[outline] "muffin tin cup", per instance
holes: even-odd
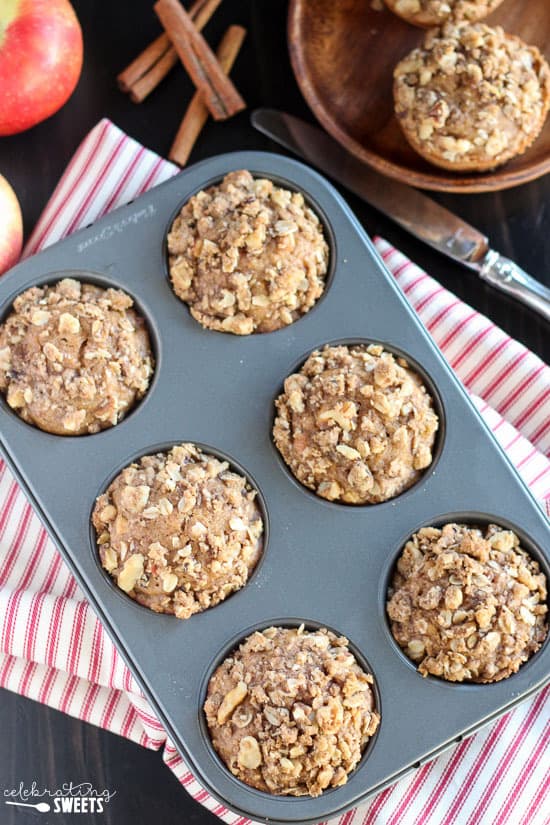
[[[524,530],[504,516],[493,515],[477,511],[459,512],[454,511],[435,516],[431,519],[417,524],[407,535],[403,535],[396,543],[393,554],[389,555],[381,575],[379,583],[378,600],[380,613],[385,616],[386,634],[388,642],[402,662],[414,672],[419,679],[437,683],[448,688],[475,689],[481,687],[490,687],[493,683],[482,685],[472,682],[454,682],[430,675],[425,677],[417,670],[417,665],[407,655],[394,638],[391,631],[391,621],[387,613],[388,590],[391,585],[398,561],[407,542],[415,533],[426,527],[441,527],[449,523],[464,524],[473,527],[484,528],[491,524],[496,524],[507,530],[513,531],[520,540],[520,546],[539,564],[541,572],[546,576],[547,582],[550,582],[550,565],[548,557],[531,539]],[[539,651],[521,666],[521,672],[530,667],[536,659],[550,644],[550,633],[543,642]]]
[[[370,339],[361,339],[357,337],[323,341],[314,349],[322,351],[326,347],[348,346],[352,347],[356,346],[367,347],[371,345],[381,345],[386,352],[391,352],[396,359],[405,358],[411,371],[420,376],[425,387],[432,400],[432,408],[438,416],[439,422],[432,448],[432,462],[429,468],[429,472],[435,472],[437,462],[442,451],[445,435],[445,411],[437,388],[421,365],[415,362],[408,353],[400,350],[386,341]],[[277,447],[273,438],[273,446],[280,464],[293,483],[310,495],[330,506],[354,508],[363,507],[375,507],[387,502],[365,503],[353,503],[340,500],[330,500],[318,495],[314,489],[307,486],[297,478]],[[288,373],[284,375],[273,397],[273,413],[271,427],[272,432],[277,416],[276,401],[284,392],[284,382],[290,375],[299,373],[314,350],[301,356],[291,367]],[[413,484],[407,487],[395,497],[391,501],[410,492],[418,483],[422,483],[422,475]]]
[[[214,673],[227,657],[231,656],[248,637],[255,632],[262,631],[270,627],[298,628],[303,625],[306,631],[314,631],[324,628],[338,636],[342,635],[338,628],[329,626],[325,623],[311,620],[306,617],[291,617],[284,615],[265,620],[252,626],[244,628],[238,636],[228,641],[224,647],[213,660],[208,670],[205,672],[201,687],[201,708],[206,700],[209,682]],[[373,676],[371,687],[374,703],[373,708],[379,715],[382,711],[382,703],[373,669],[363,652],[354,644],[352,640],[348,640],[348,649],[354,656],[360,667],[367,673]],[[243,783],[231,774],[216,751],[210,739],[205,713],[201,713],[201,727],[205,746],[210,752],[220,768],[232,778],[240,787]],[[375,744],[378,732],[378,728],[368,741],[355,771],[359,771],[367,760]],[[273,796],[265,792],[249,788],[268,799],[272,800]],[[336,788],[329,788],[324,791],[324,795],[335,792]],[[285,798],[298,801],[300,798],[290,796]]]
[[[274,823],[313,823],[325,820],[361,802],[533,693],[550,679],[550,645],[546,645],[511,678],[491,685],[450,685],[438,679],[423,679],[389,639],[382,592],[400,546],[420,526],[439,522],[448,514],[469,514],[516,527],[548,571],[548,526],[544,515],[473,406],[452,371],[412,311],[345,202],[325,180],[307,167],[281,156],[253,151],[217,156],[191,168],[87,228],[22,263],[0,280],[0,317],[4,317],[15,295],[56,273],[91,272],[134,296],[151,329],[157,360],[154,380],[144,400],[116,427],[83,438],[47,434],[21,421],[2,400],[0,444],[3,452],[86,595],[151,703],[152,708],[197,778],[215,798],[239,814]],[[382,718],[375,740],[346,784],[313,799],[272,796],[245,786],[224,767],[206,738],[202,708],[206,680],[219,656],[245,637],[249,629],[284,621],[326,626],[346,635],[374,674]],[[149,612],[115,590],[90,546],[90,515],[95,498],[119,469],[136,457],[183,440],[206,445],[240,465],[264,498],[270,529],[266,552],[246,586],[219,605],[185,621]],[[284,379],[309,352],[331,341],[356,339],[384,343],[417,363],[433,385],[445,417],[438,458],[415,485],[396,499],[370,506],[341,506],[327,502],[294,482],[281,464],[272,440],[273,401]],[[165,275],[165,233],[171,217],[190,194],[241,167],[300,189],[326,222],[334,271],[326,294],[308,314],[290,326],[269,334],[241,337],[202,329],[173,293]]]
[[[128,285],[121,283],[114,277],[106,277],[102,273],[83,268],[81,269],[64,269],[61,275],[59,271],[47,272],[42,276],[33,280],[28,287],[53,287],[62,278],[70,278],[78,281],[82,284],[90,284],[105,290],[111,288],[122,289],[132,298],[133,302],[132,310],[144,321],[149,338],[150,348],[154,364],[148,387],[144,394],[127,409],[119,423],[125,420],[147,400],[149,393],[155,386],[161,357],[160,339],[157,327],[152,317],[142,305],[138,297],[131,293],[131,289]],[[0,325],[6,322],[13,310],[13,302],[21,293],[21,289],[14,286],[13,292],[7,300],[1,298],[0,313]],[[20,421],[17,411],[8,406],[4,393],[0,393],[0,409],[12,415]],[[74,437],[67,434],[51,434],[55,437]],[[80,438],[87,437],[96,433],[84,433],[76,437]]]
[[[184,437],[175,442],[152,443],[147,449],[136,452],[122,461],[99,486],[93,500],[88,519],[89,523],[89,544],[91,555],[100,571],[111,588],[114,597],[122,599],[127,603],[129,599],[128,595],[118,587],[112,576],[102,566],[97,541],[98,533],[92,521],[96,500],[101,494],[107,491],[110,486],[125,468],[134,463],[139,463],[142,458],[160,453],[167,453],[175,446],[182,443],[189,443],[190,440]],[[260,539],[262,546],[262,552],[254,568],[249,574],[247,584],[260,570],[268,549],[270,528],[269,515],[264,497],[256,482],[242,465],[233,457],[210,445],[193,441],[194,446],[200,449],[204,456],[212,456],[222,462],[228,462],[230,471],[237,473],[246,480],[249,487],[255,494],[255,502],[261,517],[263,525],[263,531]],[[162,615],[151,610],[136,600],[130,600],[138,610],[145,611],[148,615],[153,617]],[[225,599],[231,598],[232,592]]]

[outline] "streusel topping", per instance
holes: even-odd
[[[5,393],[7,402],[22,419],[49,432],[62,435],[78,435],[97,432],[117,424],[125,414],[147,391],[153,371],[154,364],[145,322],[134,309],[131,297],[119,289],[106,289],[67,278],[51,286],[29,288],[15,299],[12,313],[0,327],[0,391]]]
[[[325,629],[305,631],[303,626],[297,629],[271,628],[253,634],[241,644],[237,651],[221,664],[211,678],[204,709],[213,745],[231,772],[245,783],[273,794],[318,796],[327,788],[343,785],[359,761],[369,739],[376,732],[380,719],[375,709],[371,675],[362,670],[348,647],[348,640]]]
[[[484,18],[498,7],[503,0],[385,0],[387,6],[394,12],[415,25],[426,27],[438,26],[449,20],[458,21],[462,20],[474,22]]]
[[[283,393],[276,401],[277,414],[273,432],[275,443],[293,473],[299,481],[326,499],[356,504],[375,503],[391,498],[411,486],[431,463],[438,418],[432,407],[432,400],[418,376],[402,358],[396,358],[378,345],[328,346],[311,354],[300,371],[285,380]]]
[[[102,565],[123,591],[141,604],[157,612],[174,614],[182,620],[218,603],[245,584],[258,561],[262,550],[263,522],[255,500],[256,493],[242,476],[230,470],[228,463],[205,453],[191,443],[172,447],[169,452],[146,456],[123,470],[97,500],[93,515]]]
[[[206,328],[242,335],[258,332],[269,332],[292,323],[309,310],[323,293],[328,263],[328,248],[319,219],[306,204],[302,194],[278,187],[268,179],[254,179],[247,170],[227,174],[221,183],[195,195],[187,202],[174,222],[168,237],[169,271],[175,293],[188,304],[192,315]]]
[[[406,654],[416,663],[421,674],[437,676],[450,681],[496,682],[513,674],[541,645],[547,634],[546,580],[537,563],[521,548],[518,535],[493,524],[484,529],[451,523],[441,528],[427,527],[414,534],[403,550],[390,590],[387,608],[393,635]]]
[[[500,27],[491,28],[483,24],[450,23],[426,34],[423,46],[414,50],[398,64],[394,72],[394,94],[396,115],[405,135],[413,147],[431,162],[450,169],[475,170],[491,169],[522,153],[537,137],[545,120],[550,102],[550,69],[538,49],[503,31]]]

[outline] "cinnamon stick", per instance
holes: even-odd
[[[131,86],[129,90],[130,98],[134,103],[141,103],[159,84],[168,73],[179,61],[178,55],[171,45],[160,58],[159,60],[154,63],[150,69]]]
[[[204,102],[215,120],[224,120],[245,108],[245,104],[232,82],[222,70],[215,56],[201,34],[197,30],[188,14],[177,0],[157,0],[154,9],[162,23],[180,58],[197,89],[201,91]]]
[[[129,92],[132,100],[137,103],[143,101],[158,85],[178,61],[178,56],[165,32],[158,37],[131,62],[117,77],[118,85],[122,91]],[[198,30],[203,29],[223,0],[197,0],[190,9],[189,14]]]
[[[168,158],[181,166],[186,164],[199,135],[208,118],[208,109],[204,103],[200,92],[196,91],[194,96],[186,111],[169,153]],[[237,25],[233,25],[228,28],[219,44],[216,55],[222,69],[226,74],[230,73],[246,35],[246,29]]]
[[[122,91],[129,92],[134,84],[171,48],[171,43],[166,33],[163,33],[157,38],[132,61],[117,77],[119,87]]]

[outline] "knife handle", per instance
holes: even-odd
[[[494,250],[490,250],[485,257],[479,269],[480,277],[496,288],[520,301],[536,311],[546,320],[550,322],[550,290],[529,275],[514,262]]]

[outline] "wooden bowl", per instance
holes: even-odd
[[[386,9],[374,10],[371,0],[291,0],[289,8],[288,39],[292,66],[302,92],[314,114],[332,136],[358,158],[388,176],[417,187],[433,190],[470,193],[502,190],[533,180],[550,171],[550,117],[535,143],[521,156],[489,173],[453,173],[429,164],[412,149],[404,138],[393,113],[392,80],[394,66],[407,53],[423,40],[424,30],[409,25]],[[550,59],[550,0],[504,0],[500,7],[485,20],[489,25],[498,25],[541,49],[546,58]]]

